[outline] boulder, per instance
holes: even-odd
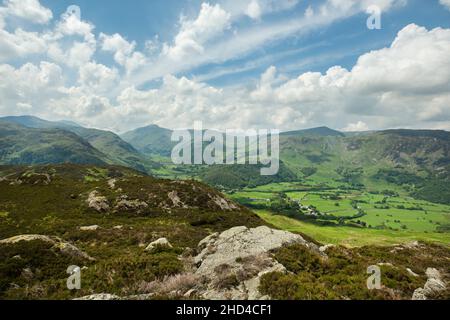
[[[129,211],[140,213],[144,211],[144,210],[148,208],[148,204],[146,202],[138,200],[139,199],[129,200],[127,195],[122,195],[118,200],[114,208],[115,213],[116,212],[131,212]]]
[[[440,273],[437,269],[431,268],[427,268],[426,273],[428,279],[423,288],[419,288],[414,291],[413,295],[412,300],[427,300],[431,298],[435,295],[442,291],[446,290],[446,285],[444,282]]]
[[[96,210],[98,212],[105,212],[109,210],[110,206],[106,197],[102,196],[98,191],[94,190],[89,195],[87,201],[89,208]]]
[[[115,189],[116,185],[115,185],[117,181],[116,179],[111,179],[109,180],[108,181],[108,185],[111,189]]]
[[[222,197],[218,196],[214,196],[212,199],[212,200],[221,210],[225,211],[229,211],[238,210],[239,208],[232,202]]]
[[[272,229],[265,226],[251,229],[243,226],[230,229],[220,234],[215,233],[200,241],[198,249],[200,253],[193,259],[197,269],[194,274],[207,280],[208,286],[201,294],[204,299],[219,300],[223,299],[230,300],[243,299],[258,300],[268,298],[261,296],[258,289],[261,277],[265,274],[271,272],[286,272],[286,268],[271,257],[270,251],[292,244],[301,244],[320,255],[325,257],[326,255],[320,251],[318,246],[305,240],[299,235],[284,231]]]
[[[145,251],[151,251],[157,247],[161,247],[172,248],[172,246],[169,241],[165,238],[161,238],[149,244],[145,249]]]
[[[185,204],[184,204],[178,195],[177,191],[173,191],[169,193],[168,192],[168,197],[172,202],[174,207],[178,207],[186,209],[189,207]]]
[[[52,244],[54,248],[60,251],[64,254],[74,257],[76,257],[88,260],[93,261],[94,259],[79,249],[75,246],[67,242],[65,242],[61,239],[57,237],[53,237],[42,235],[19,235],[4,240],[0,240],[0,244],[15,244],[24,241],[28,242],[33,241],[41,241]]]
[[[81,231],[95,231],[99,229],[100,227],[97,225],[94,225],[90,226],[83,226],[78,229]]]

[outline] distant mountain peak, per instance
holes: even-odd
[[[332,129],[326,126],[322,126],[320,127],[312,128],[293,131],[284,132],[280,135],[285,136],[339,136],[341,137],[346,136],[342,132]]]

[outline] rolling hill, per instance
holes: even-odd
[[[15,124],[16,128],[3,126],[2,143],[2,163],[26,164],[71,162],[78,163],[105,163],[122,165],[169,178],[196,178],[226,190],[273,183],[309,180],[319,184],[340,183],[349,183],[354,186],[364,186],[370,189],[383,187],[406,190],[412,197],[442,203],[450,203],[450,133],[445,131],[421,130],[390,130],[348,135],[326,127],[315,128],[282,133],[280,137],[280,171],[278,175],[269,178],[260,176],[256,167],[246,166],[176,166],[171,164],[170,154],[174,144],[170,139],[172,131],[153,125],[127,132],[120,137],[112,132],[85,128],[69,122],[52,122],[33,117],[3,117],[3,123]],[[11,133],[13,129],[17,132],[24,131],[19,134]]]
[[[71,132],[59,129],[42,129],[28,128],[21,125],[11,123],[0,120],[0,162],[3,164],[32,164],[55,163],[64,163],[68,162],[78,164],[106,164],[105,155],[93,147],[88,142]]]
[[[129,143],[142,153],[150,155],[159,155],[163,156],[170,157],[172,149],[174,145],[171,141],[171,137],[172,131],[155,125],[151,125],[146,127],[136,129],[128,132],[122,135],[121,136],[123,140]]]
[[[83,141],[84,145],[88,145],[96,151],[90,151],[96,157],[100,159],[100,162],[86,161],[85,157],[78,154],[80,148],[74,147],[70,147],[70,143],[66,141],[69,150],[73,150],[73,154],[70,158],[80,158],[80,161],[69,161],[69,162],[90,164],[88,163],[104,163],[122,165],[146,172],[157,165],[141,154],[132,146],[123,140],[117,135],[111,132],[94,129],[85,128],[74,123],[65,121],[53,122],[30,116],[22,116],[18,117],[10,117],[0,118],[1,122],[19,125],[16,129],[18,131],[28,131],[33,128],[35,133],[42,132],[57,132],[62,135],[73,134],[70,136],[78,138],[78,142]],[[32,164],[40,163],[39,164],[67,162],[66,156],[62,155],[58,155],[58,147],[52,152],[55,153],[53,160],[40,157],[33,157],[38,160]],[[23,148],[27,149],[28,155],[32,154],[33,147],[37,147],[43,139],[36,138],[33,142],[33,146],[26,146],[26,140],[22,141]],[[60,143],[56,134],[54,139],[48,136],[44,143],[51,145]],[[22,157],[18,157],[17,164],[25,164],[29,163],[27,159]]]

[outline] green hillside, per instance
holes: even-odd
[[[48,129],[59,130],[59,132],[66,131],[76,134],[80,141],[83,140],[95,149],[97,154],[101,153],[101,163],[107,163],[127,166],[145,172],[147,172],[157,165],[153,162],[141,154],[132,146],[123,140],[117,135],[112,132],[94,129],[85,128],[76,124],[67,121],[53,122],[44,120],[36,117],[25,116],[19,117],[9,117],[1,118],[3,122],[17,124],[27,128],[42,129]],[[41,164],[50,163],[62,163],[67,161],[58,161],[58,154],[55,161],[48,161],[42,160],[38,162],[34,162],[29,164],[41,163]],[[91,163],[95,164],[100,162],[92,162],[81,160],[79,161],[69,161],[75,163]],[[72,148],[74,153],[73,158],[77,158],[82,157],[77,155],[77,148]],[[28,164],[26,159],[22,157],[22,161],[14,162],[18,164]],[[51,144],[60,142],[56,141],[47,141]],[[36,141],[39,145],[39,140],[34,141],[36,147]],[[6,165],[8,162],[4,162]]]
[[[159,155],[167,157],[170,157],[172,149],[174,145],[171,141],[172,130],[161,128],[155,125],[150,125],[150,126],[139,128],[121,135],[122,139],[129,143],[142,153],[150,155]]]
[[[58,129],[41,129],[27,128],[20,125],[10,123],[0,120],[0,163],[5,164],[33,164],[56,163],[95,164],[105,164],[106,156],[96,149],[83,139],[71,132]]]

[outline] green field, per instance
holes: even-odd
[[[363,229],[348,227],[323,227],[293,219],[279,215],[275,215],[269,211],[261,210],[256,210],[256,213],[262,218],[276,227],[288,231],[301,233],[313,238],[322,243],[327,244],[331,244],[342,245],[352,247],[356,247],[370,245],[390,245],[410,242],[413,241],[425,241],[446,244],[450,243],[450,233],[430,233],[406,231],[377,230],[373,229]]]
[[[301,232],[321,242],[354,246],[370,244],[389,244],[420,240],[450,244],[450,233],[444,229],[450,224],[450,206],[411,198],[404,192],[400,192],[396,195],[387,196],[373,192],[368,192],[365,188],[353,189],[342,184],[340,189],[329,183],[325,184],[314,175],[308,182],[275,183],[254,188],[248,188],[229,194],[231,198],[245,205],[252,207],[263,219],[279,228],[291,231]],[[325,216],[330,216],[346,218],[346,225],[322,226],[274,213],[269,208],[271,200],[277,197],[280,193],[284,193],[290,199],[298,202],[303,206],[312,206]],[[363,212],[364,216],[352,219],[347,218],[357,215],[359,211]],[[365,227],[347,226],[353,222],[365,225]],[[393,186],[382,184],[376,189],[388,188]]]

